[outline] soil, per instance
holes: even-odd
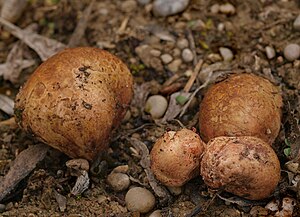
[[[115,133],[108,152],[102,159],[105,163],[89,173],[91,181],[90,188],[80,195],[75,196],[70,193],[76,179],[65,164],[70,158],[52,148],[46,156],[27,177],[22,180],[0,204],[1,216],[147,216],[151,213],[143,214],[128,211],[125,202],[126,191],[116,192],[106,183],[106,176],[118,165],[128,165],[128,174],[131,178],[131,185],[144,187],[152,191],[156,198],[155,210],[161,210],[162,216],[274,216],[287,207],[284,201],[291,200],[293,211],[279,216],[300,216],[300,184],[296,182],[299,178],[300,170],[293,170],[286,166],[287,162],[298,165],[300,157],[299,152],[300,141],[299,137],[300,99],[300,60],[289,62],[284,58],[283,50],[286,45],[292,43],[300,44],[300,32],[293,29],[293,22],[299,13],[300,2],[288,0],[247,0],[243,1],[191,0],[188,7],[181,13],[166,17],[153,16],[151,3],[142,5],[133,0],[101,0],[95,1],[84,29],[84,34],[76,33],[72,43],[69,43],[80,20],[84,16],[91,1],[87,0],[82,1],[50,0],[44,1],[30,0],[26,9],[15,24],[22,29],[33,23],[37,24],[35,32],[43,36],[73,46],[91,46],[106,49],[120,58],[128,65],[134,77],[137,90],[128,114],[120,127]],[[172,194],[168,200],[159,197],[151,187],[146,173],[141,163],[141,155],[134,145],[129,142],[132,137],[144,143],[150,151],[156,139],[169,129],[178,129],[183,125],[189,128],[198,128],[198,113],[199,105],[207,87],[199,91],[181,118],[162,123],[153,120],[143,109],[146,96],[162,92],[169,100],[171,93],[182,90],[189,79],[190,71],[194,69],[197,62],[181,62],[180,48],[176,48],[176,41],[184,38],[188,39],[192,51],[196,53],[198,58],[203,60],[203,68],[215,67],[214,71],[229,72],[251,72],[267,78],[281,87],[284,101],[281,131],[273,146],[280,160],[282,170],[280,182],[273,195],[262,201],[249,201],[224,192],[214,192],[207,187],[199,176],[182,186],[180,194]],[[5,124],[12,116],[0,110],[0,175],[4,177],[21,151],[38,142],[13,124]],[[28,77],[42,61],[36,51],[24,46],[24,56],[34,59],[34,64],[22,70],[20,76],[14,81],[0,77],[0,93],[14,99],[19,88]],[[0,26],[0,62],[5,63],[12,48],[19,40]],[[235,14],[213,13],[210,8],[215,4],[224,4],[226,1],[235,6]],[[228,48],[235,54],[233,60],[226,64],[222,60],[219,51],[220,46]],[[159,54],[169,54],[181,63],[174,67],[161,61]],[[189,90],[193,93],[208,77],[198,77]],[[265,50],[266,46],[274,47],[276,55],[273,59],[267,58]],[[162,85],[176,74],[180,77],[167,89]],[[60,206],[57,194],[67,199],[66,208]],[[265,206],[273,202],[279,206],[278,210],[272,211]],[[148,49],[139,52],[143,45]]]

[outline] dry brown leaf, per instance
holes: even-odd
[[[7,114],[9,115],[13,115],[14,111],[13,112],[14,105],[14,101],[12,99],[5,95],[1,94],[0,95],[0,110],[1,110]]]
[[[167,203],[171,201],[171,196],[164,186],[160,185],[158,181],[155,178],[150,168],[150,158],[149,151],[146,145],[142,142],[137,139],[133,138],[128,139],[128,140],[133,147],[137,150],[138,150],[141,155],[140,165],[143,167],[148,179],[149,183],[151,187],[155,193],[161,200],[160,202],[163,203]]]
[[[25,9],[28,3],[28,1],[26,0],[3,0],[2,5],[0,17],[1,17],[12,23],[16,22],[21,16]]]
[[[45,37],[33,32],[24,30],[15,25],[0,17],[0,24],[4,26],[6,29],[8,31],[13,35],[18,38],[35,51],[43,61],[44,61],[59,51],[67,47],[66,46],[66,45],[53,39],[52,39]]]
[[[35,61],[32,59],[23,59],[24,46],[24,42],[19,41],[17,42],[16,42],[11,50],[8,55],[5,63],[0,65],[0,76],[3,76],[3,79],[6,80],[10,81],[13,83],[17,83],[18,81],[19,76],[23,69],[25,69],[35,64]]]
[[[8,172],[3,178],[0,183],[0,201],[2,201],[14,188],[18,183],[22,180],[34,169],[35,169],[37,163],[44,159],[44,158],[46,154],[50,147],[44,144],[38,144],[36,145],[30,146],[29,148],[21,152],[16,158],[13,163],[13,164]]]

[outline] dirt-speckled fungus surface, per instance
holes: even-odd
[[[72,157],[81,157],[90,160],[94,159],[99,152],[107,147],[110,135],[112,130],[119,125],[131,100],[133,92],[133,80],[130,72],[125,64],[115,56],[101,49],[86,47],[67,49],[53,56],[39,66],[22,88],[16,98],[15,111],[16,118],[21,127],[28,132],[32,133],[42,141]]]
[[[210,187],[214,189],[224,189],[224,190],[245,198],[253,200],[263,199],[269,196],[275,189],[280,179],[280,164],[276,154],[269,144],[260,139],[253,137],[218,137],[209,141],[201,162],[201,174],[205,183]]]
[[[205,145],[197,134],[191,130],[183,129],[176,132],[172,131],[166,132],[162,137],[157,140],[152,149],[150,154],[151,160],[151,169],[158,180],[167,186],[181,186],[194,177],[198,174],[200,161],[204,150]]]
[[[212,86],[207,92],[200,106],[199,119],[201,138],[206,142],[213,138],[220,136],[254,136],[262,139],[271,145],[279,133],[281,122],[282,97],[279,88],[274,85],[268,80],[253,74],[238,74],[232,76],[225,80]]]

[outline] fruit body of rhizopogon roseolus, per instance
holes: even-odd
[[[271,145],[279,133],[281,122],[281,115],[282,99],[279,88],[274,85],[268,80],[253,74],[236,74],[212,86],[205,95],[200,105],[199,119],[200,131],[202,139],[206,142],[213,138],[220,136],[254,136],[262,139]]]
[[[119,125],[130,103],[133,93],[133,79],[131,74],[127,67],[120,59],[106,51],[97,48],[83,47],[66,49],[53,56],[39,66],[21,89],[16,98],[15,109],[15,115],[18,123],[24,130],[34,135],[42,141],[51,146],[60,150],[71,157],[80,157],[92,160],[96,157],[98,153],[107,147],[112,130]]]
[[[162,137],[157,140],[152,149],[150,154],[151,160],[151,169],[158,180],[162,183],[167,186],[181,186],[194,177],[199,174],[199,166],[202,154],[204,150],[205,145],[197,134],[191,130],[186,129],[182,129],[178,131],[170,131],[165,133]]]
[[[275,189],[280,179],[280,164],[277,156],[271,146],[259,138],[246,136],[242,137],[218,137],[211,140],[208,143],[201,162],[201,175],[205,183],[212,189],[221,189],[247,199],[256,200],[267,198]]]

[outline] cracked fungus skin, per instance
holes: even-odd
[[[234,75],[223,81],[212,86],[207,92],[200,106],[199,119],[201,138],[206,142],[213,138],[220,136],[254,136],[262,139],[271,145],[279,133],[281,120],[282,97],[279,88],[275,86],[267,80],[261,77],[251,74],[237,74],[239,75]]]
[[[274,191],[280,179],[280,164],[277,156],[273,149],[269,145],[259,138],[244,136],[246,137],[218,137],[209,141],[201,162],[201,175],[205,183],[210,187],[214,189],[223,189],[226,191],[247,199],[254,200],[258,200],[266,198]]]
[[[196,133],[187,129],[183,129],[177,132],[173,131],[166,132],[162,137],[157,140],[152,149],[150,154],[151,162],[151,169],[157,179],[162,183],[167,186],[181,186],[194,177],[199,174],[199,166],[202,155],[204,151],[205,145],[200,138]]]
[[[111,131],[119,125],[131,100],[133,92],[133,79],[129,70],[125,64],[115,56],[103,50],[97,48],[81,47],[75,48],[67,49],[53,56],[39,66],[21,89],[16,98],[15,109],[15,115],[19,124],[24,130],[37,136],[40,140],[74,158],[80,157],[92,160],[96,157],[98,153],[106,148],[108,144]]]

